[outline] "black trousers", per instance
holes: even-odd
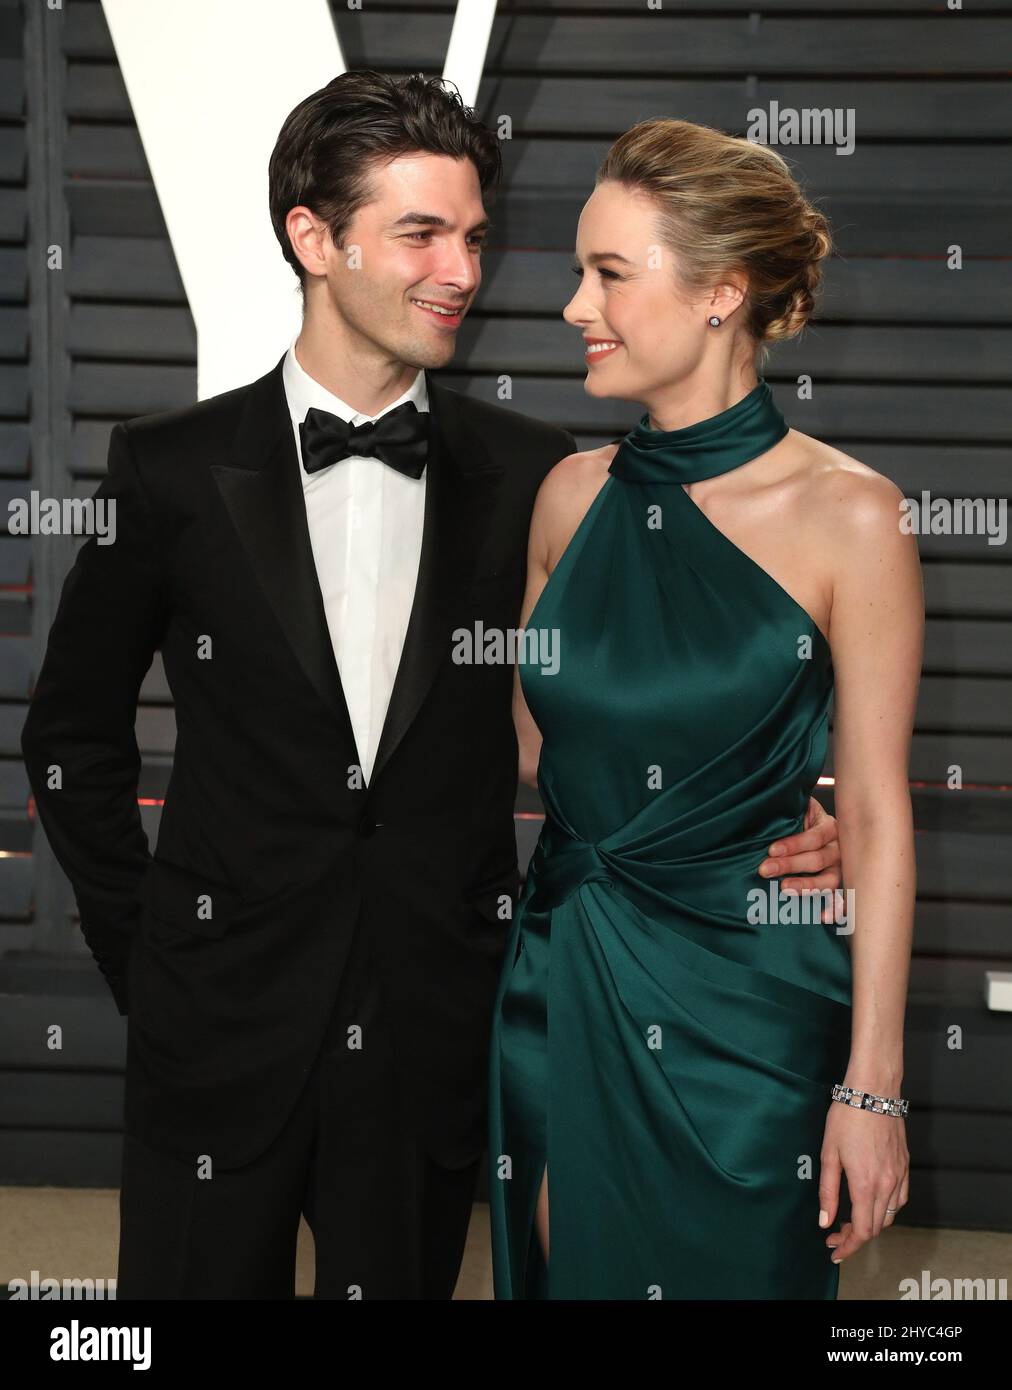
[[[245,1167],[198,1176],[196,1154],[192,1165],[150,1148],[129,1132],[124,1134],[117,1299],[166,1299],[293,1298],[297,1233],[301,1213],[313,1232],[316,1256],[316,1299],[450,1299],[459,1272],[481,1158],[459,1171],[442,1168],[423,1151],[405,1115],[380,990],[372,968],[367,919],[362,912],[327,1033],[305,1087],[283,1130],[265,1151]],[[348,1047],[349,1027],[361,1026],[361,1049]]]

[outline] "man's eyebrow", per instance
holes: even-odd
[[[395,227],[405,225],[422,225],[438,227],[447,227],[451,225],[448,220],[439,215],[417,211],[407,211],[391,225]],[[485,231],[492,226],[491,219],[486,217],[470,228],[470,232]]]
[[[632,266],[633,262],[619,253],[618,252],[599,252],[591,253],[587,258],[588,263],[595,265],[607,259],[614,259],[622,262],[627,265]],[[580,262],[579,257],[574,255],[573,266],[579,266]]]

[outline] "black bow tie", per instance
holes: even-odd
[[[310,408],[300,426],[303,466],[306,472],[311,474],[349,456],[374,456],[406,476],[420,479],[425,467],[428,449],[428,412],[419,412],[411,400],[388,411],[378,419],[354,427],[336,415],[318,408]]]

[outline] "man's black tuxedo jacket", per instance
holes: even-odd
[[[454,628],[517,627],[525,577],[528,528],[535,494],[548,469],[577,446],[568,432],[454,392],[427,375],[431,435],[420,568],[408,630],[370,785],[357,786],[358,756],[314,566],[293,431],[282,382],[283,359],[259,381],[186,408],[118,424],[111,434],[108,475],[95,496],[116,500],[116,542],[85,541],[65,584],[23,733],[23,750],[42,825],[75,891],[84,935],[128,1023],[125,1115],[128,1128],[157,1149],[237,1167],[262,1152],[286,1120],[322,1041],[360,910],[375,944],[406,1096],[429,1154],[448,1166],[461,1166],[484,1148],[488,1034],[509,920],[499,914],[499,895],[516,896],[519,881],[513,820],[518,751],[511,713],[513,666],[454,663]],[[142,681],[159,647],[176,708],[177,742],[155,853],[152,859],[137,808],[136,700]],[[63,785],[51,790],[54,763]]]

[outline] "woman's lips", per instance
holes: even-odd
[[[621,346],[621,342],[614,340],[605,340],[585,339],[587,345],[584,355],[585,361],[589,364],[609,356]]]

